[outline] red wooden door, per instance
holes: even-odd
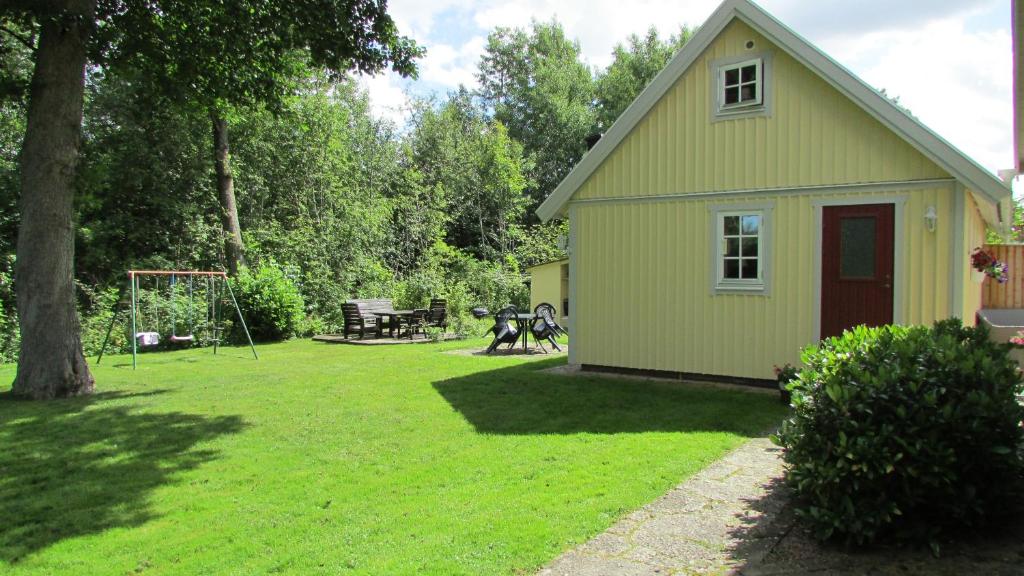
[[[841,334],[843,330],[858,325],[878,326],[892,323],[893,316],[894,206],[890,204],[831,206],[823,208],[820,338]]]

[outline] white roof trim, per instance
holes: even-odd
[[[994,204],[1011,196],[1010,189],[993,175],[914,118],[900,109],[849,71],[759,7],[748,0],[725,0],[684,47],[650,83],[614,123],[607,133],[580,161],[535,212],[545,222],[562,213],[572,196],[636,126],[734,18],[740,19],[815,73],[966,186]]]

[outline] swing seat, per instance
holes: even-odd
[[[137,332],[135,336],[138,346],[143,347],[150,347],[158,345],[160,340],[160,335],[156,332]]]
[[[180,335],[182,336],[175,335],[170,336],[170,342],[175,343],[193,343],[195,340],[194,335],[188,334],[190,335]]]

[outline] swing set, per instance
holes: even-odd
[[[222,338],[221,312],[224,307],[225,291],[243,329],[255,359],[259,358],[226,273],[213,271],[128,270],[128,277],[131,296],[130,303],[132,346],[132,368],[136,369],[138,350],[159,346],[161,336],[160,309],[157,301],[161,295],[161,279],[166,278],[166,293],[170,300],[170,330],[169,343],[178,346],[190,346],[199,341],[212,346],[215,355]],[[141,305],[142,283],[140,279],[153,277],[153,287],[150,292],[151,308],[148,314],[150,322],[156,325],[145,331],[138,329],[147,316]],[[96,363],[100,363],[123,304],[122,300],[126,291],[123,287]],[[177,313],[179,294],[183,290],[187,293],[188,302],[186,314],[181,315]],[[196,321],[196,292],[200,292],[201,304],[205,310],[205,319],[201,324]],[[188,331],[179,335],[179,317]],[[196,333],[203,333],[203,337],[197,340]]]

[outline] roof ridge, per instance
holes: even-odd
[[[972,190],[981,194],[995,205],[1011,196],[1010,189],[993,174],[880,93],[853,73],[756,4],[749,0],[725,0],[712,14],[684,46],[640,93],[615,122],[604,137],[583,157],[536,211],[542,221],[547,221],[559,214],[577,190],[639,123],[730,23],[735,19],[740,19],[820,77],[898,136]]]

